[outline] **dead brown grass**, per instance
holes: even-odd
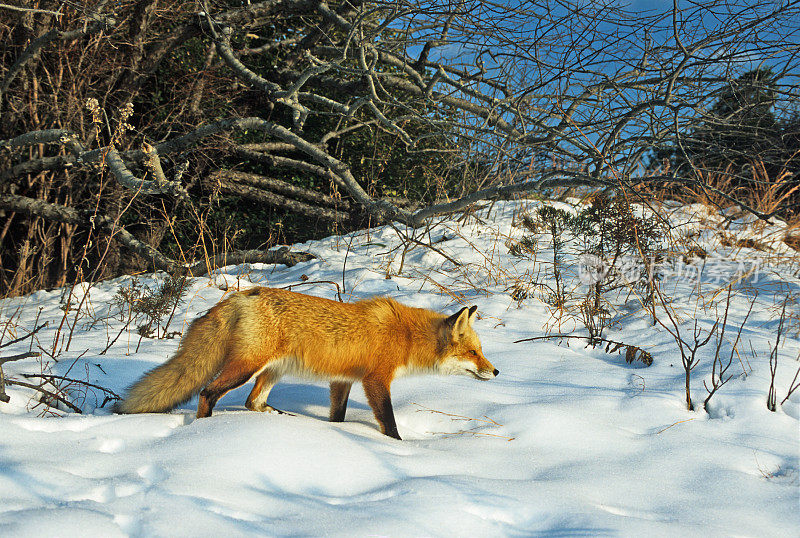
[[[771,177],[764,162],[758,159],[751,161],[750,177],[743,178],[732,163],[723,170],[703,170],[701,166],[696,169],[698,183],[677,185],[661,184],[638,187],[639,192],[645,193],[657,199],[671,199],[686,203],[699,203],[719,209],[727,209],[736,205],[730,198],[738,200],[761,213],[768,215],[776,213],[783,219],[800,227],[800,211],[790,209],[788,202],[800,199],[800,183],[791,180],[795,173],[790,166],[800,155],[800,152],[790,157],[778,173]],[[669,169],[659,171],[668,174]],[[728,198],[719,193],[724,193]],[[784,211],[781,206],[786,206]]]

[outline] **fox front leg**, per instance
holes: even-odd
[[[401,440],[397,428],[393,411],[388,384],[384,380],[376,378],[366,377],[361,381],[369,404],[373,410],[376,419],[379,424],[382,433],[396,439]]]
[[[351,382],[334,381],[330,383],[330,407],[329,422],[340,422],[344,421],[345,414],[349,395],[352,384]]]

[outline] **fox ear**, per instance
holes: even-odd
[[[477,309],[478,307],[474,306],[469,308],[465,307],[460,310],[446,319],[445,322],[446,326],[455,334],[462,334],[468,326],[471,326],[474,320]]]
[[[452,327],[456,325],[459,319],[464,312],[468,310],[466,307],[461,309],[447,318],[446,318],[444,322],[447,326]]]
[[[474,305],[470,307],[469,308],[469,326],[473,325],[474,322],[477,317],[477,307],[478,306]]]

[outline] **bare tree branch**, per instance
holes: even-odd
[[[316,258],[312,255],[304,252],[291,252],[287,246],[276,250],[262,251],[241,251],[217,255],[211,258],[207,261],[199,262],[191,266],[188,270],[195,276],[203,276],[212,270],[230,265],[235,265],[249,263],[282,264],[290,267],[299,263]]]
[[[0,39],[4,40],[0,73],[0,202],[8,211],[3,224],[1,269],[13,272],[31,255],[48,268],[80,266],[78,239],[70,239],[67,258],[44,262],[46,248],[22,250],[22,245],[62,230],[86,230],[88,214],[107,215],[116,220],[94,221],[104,234],[113,233],[127,249],[143,253],[151,267],[175,266],[174,260],[158,259],[113,223],[129,210],[142,225],[157,217],[152,243],[175,234],[181,208],[196,210],[200,239],[209,239],[206,219],[220,209],[209,205],[216,180],[225,192],[278,207],[290,214],[336,222],[393,222],[419,227],[432,217],[463,210],[478,201],[577,187],[624,191],[642,198],[642,190],[666,193],[692,190],[723,205],[736,204],[764,220],[800,204],[795,184],[800,174],[800,27],[800,1],[714,0],[657,7],[643,14],[616,2],[579,2],[572,0],[519,0],[506,5],[482,1],[376,0],[328,4],[317,0],[272,0],[232,3],[109,2],[88,0],[83,7],[20,16],[0,8]],[[48,219],[29,234],[16,212]],[[761,202],[759,188],[776,193],[771,206]],[[332,205],[326,198],[331,183],[343,198]],[[308,184],[324,186],[324,192],[309,193]],[[88,114],[84,107],[90,98],[98,104]]]
[[[315,191],[299,187],[285,181],[259,175],[229,170],[221,170],[209,175],[209,181],[231,181],[243,183],[266,189],[273,192],[282,194],[310,202],[317,205],[327,206],[337,208],[345,212],[351,210],[351,204],[345,200],[338,200],[331,196],[322,194]],[[302,161],[296,161],[300,170],[312,166]],[[280,158],[268,156],[273,164],[280,162]]]
[[[307,217],[330,221],[339,222],[349,219],[349,214],[324,207],[315,206],[280,195],[263,189],[240,183],[228,181],[222,181],[218,184],[224,192],[237,194],[244,198],[268,204],[276,207],[283,208]],[[217,179],[223,179],[218,174]]]

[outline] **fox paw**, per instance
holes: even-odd
[[[291,413],[285,412],[265,403],[260,405],[247,405],[248,409],[253,411],[274,413],[281,414],[289,415],[290,416],[295,416]]]

